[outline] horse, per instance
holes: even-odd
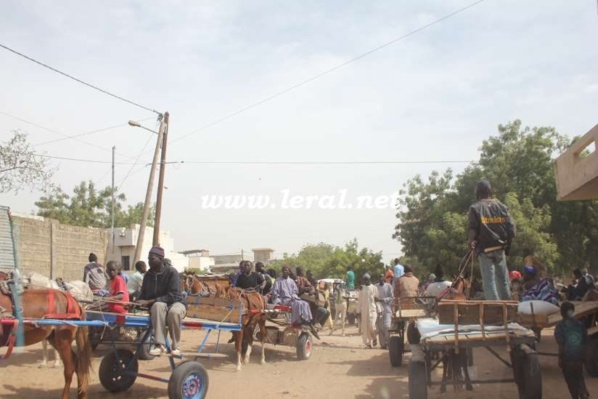
[[[78,327],[71,324],[67,324],[56,326],[37,326],[26,323],[23,327],[23,345],[27,346],[35,344],[45,339],[57,350],[64,366],[64,376],[65,382],[61,398],[68,399],[74,372],[77,376],[78,390],[78,399],[86,399],[89,382],[89,377],[91,366],[91,348],[86,327]],[[84,310],[71,295],[60,290],[49,288],[41,289],[27,288],[20,294],[21,314],[23,318],[32,319],[72,319],[85,320],[85,314]],[[0,297],[0,318],[6,321],[14,318],[13,294],[9,292],[6,287],[17,289],[13,284],[8,285],[4,284]],[[11,330],[17,324],[3,324],[2,334],[0,338],[0,346],[7,345],[11,348],[14,343],[14,336]],[[76,344],[76,352],[71,345],[74,340]]]
[[[237,371],[241,371],[242,356],[244,352],[244,362],[246,365],[249,361],[256,326],[259,326],[259,336],[262,348],[261,357],[261,365],[265,364],[265,342],[267,338],[266,322],[265,303],[263,298],[258,292],[245,290],[238,288],[230,287],[227,292],[228,298],[233,301],[239,302],[243,305],[244,313],[241,321],[242,327],[240,331],[233,335],[237,357]]]
[[[226,297],[227,290],[230,286],[230,282],[227,277],[201,277],[194,274],[184,274],[181,280],[183,283],[183,290],[192,295],[197,295],[221,297]]]

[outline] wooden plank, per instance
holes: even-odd
[[[590,336],[596,333],[598,333],[598,325],[593,327],[592,327],[587,330],[588,337],[589,336]]]

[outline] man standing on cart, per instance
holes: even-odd
[[[176,269],[164,260],[164,249],[156,246],[150,249],[148,257],[149,271],[145,273],[139,297],[137,304],[150,307],[150,317],[156,346],[149,351],[151,355],[158,356],[166,351],[165,345],[166,331],[167,325],[171,339],[171,354],[180,355],[180,347],[181,323],[186,314],[186,308],[180,290],[179,275]]]
[[[377,327],[380,344],[381,349],[387,349],[389,334],[389,330],[391,326],[392,309],[393,299],[393,290],[390,284],[386,280],[385,274],[379,274],[379,282],[377,286],[378,292],[378,298],[376,298],[378,315],[376,325]]]
[[[491,198],[492,193],[490,183],[484,180],[477,182],[475,191],[477,202],[470,206],[468,218],[468,247],[476,251],[480,267],[484,293],[486,300],[510,300],[511,298],[506,257],[509,253],[512,240],[515,235],[515,226],[508,211],[507,207],[496,199]]]

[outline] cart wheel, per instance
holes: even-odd
[[[299,360],[306,360],[311,357],[312,349],[312,338],[308,333],[304,332],[300,334],[297,340],[296,348],[297,350],[297,356]]]
[[[132,386],[136,379],[138,370],[138,362],[133,352],[127,349],[119,349],[111,352],[103,358],[100,365],[99,374],[100,382],[104,388],[113,393],[125,391]]]
[[[404,350],[404,340],[402,336],[398,335],[394,335],[389,338],[388,346],[389,356],[390,362],[392,367],[399,367],[402,365],[402,361]]]
[[[542,399],[542,384],[541,371],[537,353],[533,352],[522,352],[519,359],[520,363],[520,367],[519,369],[523,374],[521,380],[520,395],[521,399]]]
[[[155,357],[149,353],[154,342],[153,338],[153,334],[150,333],[145,339],[144,342],[137,343],[136,352],[136,357],[140,360],[151,360]],[[140,340],[144,339],[147,330],[141,330],[138,335]]]
[[[598,338],[589,339],[586,346],[585,359],[585,368],[589,375],[593,377],[598,377]]]
[[[427,399],[427,394],[426,367],[424,362],[409,362],[409,399]]]
[[[196,361],[188,361],[182,363],[175,368],[170,377],[168,385],[168,395],[169,399],[201,399],[205,397],[208,390],[209,380],[207,371],[202,364]]]

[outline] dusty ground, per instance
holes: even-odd
[[[238,373],[232,361],[234,357],[232,345],[224,343],[220,349],[231,359],[206,360],[204,363],[209,373],[209,398],[240,398],[244,399],[281,398],[408,398],[407,367],[391,368],[387,352],[379,349],[368,350],[361,347],[361,340],[355,328],[348,328],[346,337],[340,337],[339,331],[330,337],[325,330],[321,341],[316,341],[312,358],[306,361],[297,361],[294,348],[268,345],[266,351],[267,365],[259,365],[260,345],[254,346],[251,362]],[[61,369],[38,369],[41,356],[41,344],[24,349],[0,364],[0,398],[5,399],[51,399],[59,398],[63,381]],[[101,357],[107,350],[100,347],[94,355],[94,372],[91,379],[89,398],[166,398],[166,383],[139,378],[129,391],[118,394],[110,394],[101,387],[97,374]],[[446,395],[440,394],[437,387],[429,391],[429,398],[513,399],[518,397],[514,383],[482,385],[471,392],[453,392],[451,388]],[[541,357],[545,399],[569,398],[568,393],[554,357]],[[510,370],[483,349],[475,349],[474,360],[479,378],[491,378],[510,377]],[[140,362],[140,371],[165,377],[171,374],[166,358]],[[184,331],[183,351],[195,351],[204,331]],[[554,352],[555,348],[551,330],[546,330],[539,350]],[[598,396],[598,379],[586,377],[590,394]],[[215,333],[206,350],[214,347]],[[230,334],[224,332],[221,341],[225,343]],[[73,384],[72,397],[76,397],[75,384]]]

